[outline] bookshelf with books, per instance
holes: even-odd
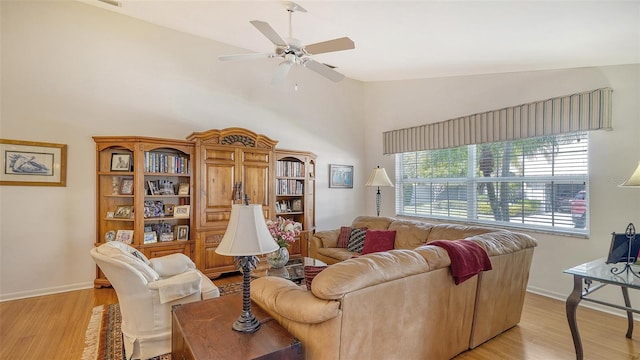
[[[292,150],[276,149],[276,215],[287,219],[291,219],[302,224],[303,231],[299,240],[289,249],[292,254],[308,255],[308,246],[307,241],[308,235],[315,230],[315,179],[316,155],[309,152]]]
[[[194,259],[194,241],[189,233],[193,229],[191,211],[193,182],[192,177],[192,162],[194,147],[192,142],[179,140],[132,136],[97,136],[93,138],[96,144],[96,236],[95,247],[109,241],[122,241],[141,251],[150,258],[177,253],[182,253]],[[96,278],[93,284],[98,287],[111,285],[96,266]]]

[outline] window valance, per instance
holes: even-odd
[[[383,154],[389,154],[456,147],[467,145],[502,141],[583,131],[603,129],[611,129],[611,103],[612,89],[607,87],[599,89],[510,107],[471,115],[436,123],[383,132]]]

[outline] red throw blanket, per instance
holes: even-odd
[[[480,246],[474,242],[469,240],[438,240],[427,243],[433,245],[441,247],[447,251],[451,261],[451,271],[456,285],[462,283],[482,271],[492,270],[492,265],[486,251]]]

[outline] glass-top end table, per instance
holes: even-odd
[[[640,271],[640,266],[632,265],[620,273],[620,269],[625,268],[626,263],[615,263],[607,264],[605,258],[601,258],[570,268],[563,272],[574,276],[574,286],[572,291],[566,301],[566,315],[573,339],[577,360],[583,360],[583,349],[577,325],[576,314],[577,307],[581,300],[583,300],[626,311],[628,320],[628,328],[626,337],[631,339],[633,331],[633,313],[640,313],[640,311],[632,308],[628,292],[628,288],[640,290],[640,279],[631,270],[636,272]],[[588,296],[607,285],[614,285],[620,287],[623,295],[625,306],[610,303],[600,300],[589,298]],[[593,282],[599,283],[593,287]]]
[[[251,277],[256,278],[268,276],[276,276],[288,279],[299,284],[304,280],[304,266],[326,266],[327,264],[317,259],[308,257],[303,257],[301,258],[293,258],[282,268],[270,268],[266,262],[258,264],[258,267],[251,272]]]

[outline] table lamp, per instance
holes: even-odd
[[[387,175],[385,169],[378,167],[374,169],[365,185],[368,186],[377,186],[376,201],[376,211],[378,217],[380,213],[381,199],[380,187],[395,187]]]
[[[280,248],[271,235],[267,227],[261,205],[253,204],[233,204],[228,226],[222,240],[215,252],[221,255],[234,256],[238,267],[243,272],[243,306],[241,315],[232,326],[235,331],[250,333],[257,331],[260,327],[260,323],[255,317],[251,310],[250,295],[250,274],[259,261],[257,255],[268,253],[275,251]]]
[[[623,184],[619,185],[621,187],[640,187],[640,162],[638,162],[638,165],[634,172]]]

